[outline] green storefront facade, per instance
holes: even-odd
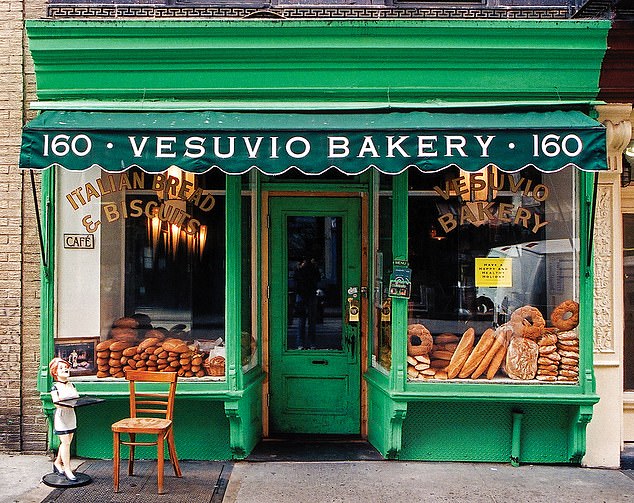
[[[194,356],[224,358],[223,374],[187,375],[184,363],[177,393],[175,443],[182,459],[243,459],[260,440],[293,434],[344,435],[367,439],[387,459],[557,463],[580,463],[585,451],[585,430],[596,402],[592,356],[592,228],[595,173],[606,169],[606,131],[593,117],[609,22],[599,21],[29,21],[27,27],[37,82],[37,109],[43,112],[24,129],[20,167],[40,171],[43,245],[41,367],[38,384],[46,414],[52,414],[47,362],[60,351],[95,344],[84,369],[73,378],[79,392],[106,398],[105,403],[78,410],[77,456],[112,457],[111,424],[127,413],[126,379],[98,367],[98,345],[113,338],[114,320],[152,313],[147,329],[165,328],[188,343]],[[505,349],[529,338],[516,360],[506,358],[498,371],[475,361],[481,372],[447,375],[469,329],[475,332],[474,346],[484,339]],[[302,305],[298,269],[307,257],[319,267],[318,305]],[[153,207],[163,208],[169,199],[184,233],[180,238],[152,232]],[[579,325],[554,330],[551,312],[569,299],[579,304]],[[192,241],[198,256],[177,254],[205,228],[206,242]],[[311,340],[310,309],[320,309],[316,339]],[[138,331],[127,347],[139,347],[147,334]],[[526,316],[513,313],[525,306],[538,306]],[[431,342],[425,353],[412,347],[427,339]],[[308,317],[308,340],[300,328]]]

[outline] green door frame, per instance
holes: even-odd
[[[347,303],[346,293],[349,286],[362,286],[362,233],[354,233],[361,225],[361,199],[357,194],[353,197],[296,197],[304,194],[300,193],[291,197],[272,197],[269,202],[270,238],[268,242],[270,262],[269,347],[269,428],[279,433],[340,434],[361,434],[361,323],[348,323],[345,318]],[[342,218],[341,243],[341,314],[341,349],[298,349],[287,346],[288,326],[288,253],[287,216],[333,216]],[[314,400],[322,391],[321,400]],[[356,297],[361,300],[360,288]]]

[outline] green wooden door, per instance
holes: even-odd
[[[340,197],[275,197],[270,199],[270,349],[270,372],[269,423],[271,434],[360,434],[360,376],[359,339],[361,318],[357,322],[349,317],[350,298],[358,300],[361,280],[361,235],[360,201],[354,198]]]

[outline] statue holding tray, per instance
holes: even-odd
[[[49,370],[53,380],[53,385],[51,391],[51,396],[55,409],[53,424],[54,432],[58,435],[60,442],[57,455],[53,463],[53,473],[44,476],[43,481],[47,485],[57,487],[64,487],[84,485],[92,481],[88,475],[81,473],[73,473],[71,466],[71,445],[77,426],[75,407],[100,402],[104,400],[90,397],[80,397],[73,383],[69,381],[71,366],[71,362],[55,356],[49,364]]]

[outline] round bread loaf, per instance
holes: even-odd
[[[115,327],[110,330],[110,334],[111,338],[115,341],[121,341],[132,342],[136,341],[137,333],[135,329],[124,327]]]
[[[136,329],[139,325],[137,320],[133,318],[129,317],[121,317],[113,322],[112,327],[115,328],[129,328]]]
[[[148,348],[153,347],[151,346],[156,346],[159,341],[159,339],[155,337],[148,337],[142,341],[138,346],[137,352],[143,352]]]
[[[511,379],[520,380],[527,380],[534,379],[537,371],[538,351],[538,346],[536,342],[531,339],[523,337],[513,337],[509,343],[506,356],[505,369],[506,373]]]

